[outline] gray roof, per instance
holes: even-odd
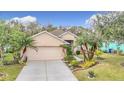
[[[51,33],[57,36],[58,36],[66,32],[67,31],[64,31],[59,29],[57,30],[51,31]]]

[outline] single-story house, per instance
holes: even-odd
[[[34,41],[34,46],[38,47],[37,48],[37,51],[33,49],[29,48],[27,48],[26,55],[28,60],[59,60],[64,58],[65,52],[63,48],[62,46],[61,48],[61,45],[73,43],[76,39],[75,40],[76,35],[74,35],[70,32],[66,32],[59,35],[56,33],[58,35],[53,34],[53,32],[51,32],[43,31],[31,37],[33,38],[35,42]]]

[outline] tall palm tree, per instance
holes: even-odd
[[[37,51],[37,48],[34,46],[34,40],[30,37],[28,35],[25,35],[22,40],[20,40],[20,50],[22,50],[22,56],[21,56],[21,59],[23,59],[23,57],[25,57],[25,53],[26,53],[27,48],[32,48],[35,49]],[[27,59],[27,58],[26,58]],[[26,61],[27,61],[27,60]]]
[[[78,46],[80,46],[82,53],[84,57],[84,62],[88,60],[92,60],[94,56],[94,54],[96,50],[96,48],[97,50],[99,46],[101,46],[102,39],[100,38],[102,37],[98,37],[98,36],[95,32],[91,33],[93,32],[87,33],[89,32],[83,32],[82,35],[79,36],[79,39],[78,37],[76,42]]]

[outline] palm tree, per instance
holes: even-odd
[[[27,35],[25,35],[21,41],[20,39],[20,50],[22,50],[22,53],[21,60],[25,57],[25,53],[27,49],[28,48],[32,48],[36,50],[37,52],[37,49],[34,45],[34,40],[30,37]],[[27,62],[27,57],[26,60]]]
[[[101,39],[103,38],[99,37],[98,36],[95,32],[89,32],[91,33],[85,32],[83,32],[79,37],[76,42],[77,42],[77,45],[80,46],[82,53],[84,57],[84,62],[88,60],[92,60],[94,56],[95,52],[97,49],[101,44]]]

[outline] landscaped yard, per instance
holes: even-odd
[[[6,74],[6,78],[2,79],[3,81],[6,80],[10,81],[15,80],[18,75],[20,72],[23,66],[24,65],[17,64],[13,64],[15,65],[11,65],[1,66],[0,69],[0,73],[5,73]]]
[[[79,80],[83,81],[84,80],[124,80],[124,66],[123,66],[119,64],[124,63],[124,56],[121,56],[113,54],[103,54],[101,57],[105,59],[101,60],[96,60],[100,63],[88,69],[82,70],[80,70],[73,72],[74,74],[78,79]],[[96,77],[94,78],[88,78],[88,71],[92,71],[94,72]]]

